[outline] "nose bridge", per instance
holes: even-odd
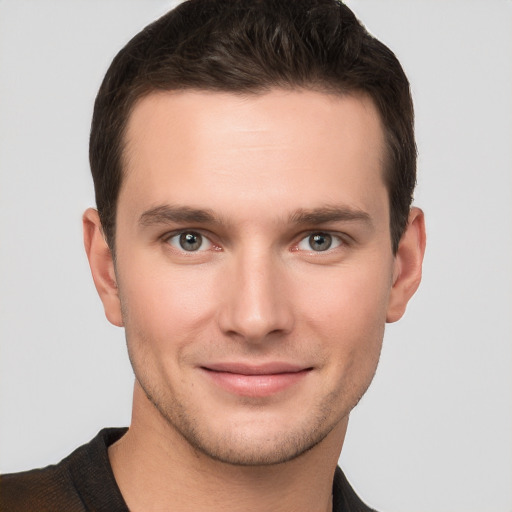
[[[224,332],[239,335],[247,341],[254,342],[263,341],[268,334],[286,333],[290,331],[293,323],[293,317],[290,304],[286,292],[284,269],[281,262],[271,249],[252,246],[240,250],[234,255],[229,274],[226,278],[227,289],[221,316],[221,328]]]

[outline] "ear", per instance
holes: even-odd
[[[401,318],[405,312],[407,304],[417,289],[420,283],[422,274],[422,265],[426,242],[424,215],[421,209],[413,207],[410,212],[407,226],[405,231],[401,238],[394,262],[393,283],[388,304],[386,321],[389,323],[395,322]]]
[[[121,327],[123,323],[121,311],[121,307],[117,285],[113,259],[111,251],[106,242],[97,210],[90,208],[85,211],[82,218],[83,224],[83,228],[84,244],[92,275],[96,288],[104,307],[106,317],[112,324]]]

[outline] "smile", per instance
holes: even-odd
[[[234,363],[224,363],[211,365],[201,367],[201,369],[209,379],[224,390],[237,395],[248,397],[266,397],[276,394],[289,388],[303,380],[310,372],[313,368],[306,368],[288,364],[278,363],[273,363],[262,365],[250,365]]]

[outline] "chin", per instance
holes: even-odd
[[[292,432],[273,433],[263,436],[261,432],[257,434],[236,432],[232,432],[216,436],[201,436],[196,432],[191,436],[191,432],[180,432],[194,449],[211,459],[227,464],[238,466],[267,466],[281,464],[299,458],[321,442],[330,432],[317,433],[313,435],[309,432]]]
[[[301,457],[323,441],[330,433],[348,417],[348,412],[337,417],[330,416],[323,411],[318,410],[314,413],[309,409],[310,414],[298,418],[294,415],[289,415],[285,418],[260,410],[254,410],[247,414],[233,417],[213,414],[206,418],[188,414],[175,401],[172,407],[159,408],[153,401],[171,432],[177,433],[179,439],[184,440],[194,451],[216,461],[237,466],[265,466],[281,464]],[[340,438],[340,446],[344,438]]]

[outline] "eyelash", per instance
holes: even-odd
[[[220,251],[222,248],[211,240],[209,236],[203,234],[200,230],[188,229],[166,234],[163,238],[164,242],[168,244],[179,252],[191,255],[206,252],[210,250]],[[318,254],[324,253],[329,254],[337,248],[349,245],[345,236],[327,231],[309,231],[309,232],[301,234],[301,238],[291,248],[292,251],[298,251],[302,250],[309,253]],[[196,237],[200,237],[202,243],[199,250],[187,250],[182,247],[180,238],[185,235],[192,235]],[[312,237],[328,238],[330,242],[328,247],[323,250],[314,250],[310,244],[309,248],[300,248],[300,244],[304,242],[308,243],[308,238],[310,242]],[[201,249],[205,240],[208,245],[206,249]],[[170,242],[176,238],[176,245]],[[334,248],[331,244],[335,244]],[[321,243],[321,239],[318,241]]]
[[[211,249],[220,250],[221,248],[213,242],[212,242],[210,238],[199,231],[200,230],[189,229],[187,230],[180,230],[180,231],[168,234],[163,237],[164,242],[170,245],[178,251],[184,253],[188,254],[201,253]],[[192,235],[196,237],[200,237],[202,242],[206,241],[208,245],[207,249],[197,250],[192,250],[188,251],[182,247],[179,247],[181,237],[185,235]],[[177,244],[176,246],[171,243],[172,239],[176,239]]]
[[[330,253],[334,250],[346,244],[343,238],[339,235],[326,231],[315,231],[307,234],[296,244],[297,250],[304,250],[311,253]],[[329,243],[325,249],[315,250],[311,247],[312,239],[317,238],[319,243],[323,243],[321,241],[327,239]],[[307,248],[302,249],[300,246],[304,242],[309,245],[309,249]],[[332,246],[334,243],[334,247]]]

